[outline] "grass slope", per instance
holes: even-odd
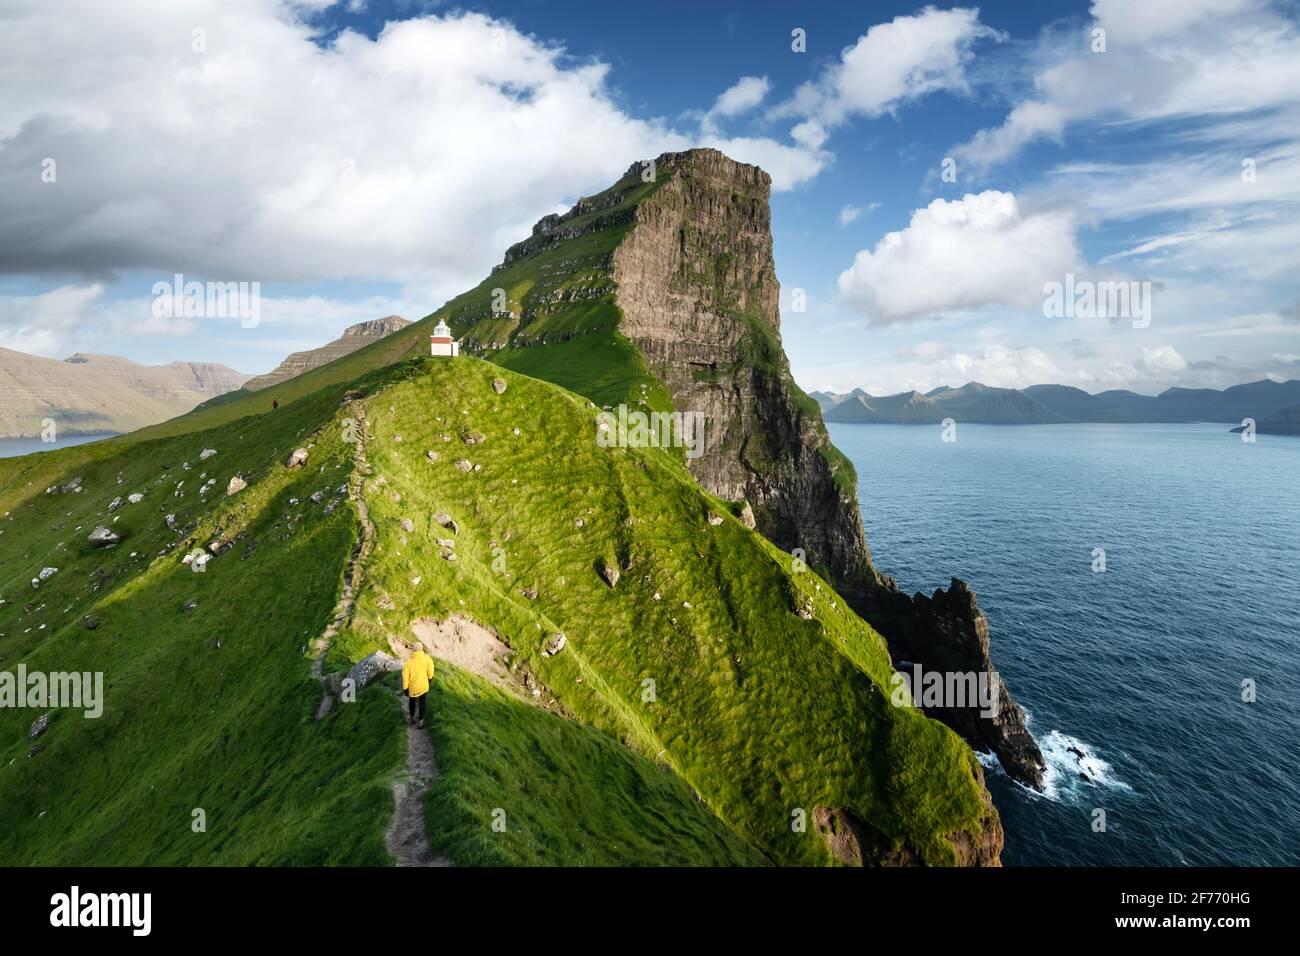
[[[405,766],[402,716],[390,689],[378,684],[315,723],[320,688],[310,677],[305,644],[330,621],[358,524],[352,505],[336,493],[354,467],[337,386],[268,412],[200,432],[117,444],[114,455],[90,446],[0,462],[10,506],[0,523],[0,671],[102,671],[106,685],[103,717],[84,720],[80,711],[58,710],[33,755],[28,726],[48,709],[0,709],[0,864],[382,864],[389,861],[382,838],[392,813],[391,778]],[[447,781],[510,777],[543,790],[545,799],[519,808],[502,840],[485,844],[488,820],[469,818],[463,786],[439,790],[431,815],[431,839],[459,863],[762,863],[762,857],[718,822],[679,779],[589,728],[504,697],[477,678],[442,667],[433,709],[442,748],[459,771]],[[233,542],[199,574],[180,562],[190,540]],[[81,476],[83,492],[46,495],[37,475]],[[89,530],[102,523],[123,536],[121,545],[101,552],[85,543]],[[311,450],[307,468],[289,471],[283,463],[299,444]],[[137,490],[146,498],[111,515],[107,504]],[[250,486],[228,499],[225,484],[239,472]],[[47,565],[60,571],[35,589],[29,581]],[[368,388],[409,370],[373,374]],[[204,812],[206,830],[195,829],[196,809]],[[210,477],[217,481],[201,499],[198,491]],[[93,631],[82,622],[89,614],[101,622]],[[203,448],[218,454],[200,463]]]
[[[777,863],[823,863],[828,857],[818,836],[790,828],[795,811],[822,806],[848,806],[899,844],[905,841],[931,863],[953,862],[949,833],[978,833],[983,812],[974,757],[943,725],[888,703],[890,664],[883,640],[811,572],[792,570],[789,558],[732,517],[713,527],[707,518],[728,510],[693,483],[679,460],[663,450],[598,448],[594,406],[563,390],[468,359],[419,362],[420,372],[369,400],[370,507],[378,535],[354,627],[338,645],[337,666],[404,636],[417,619],[462,612],[495,629],[512,647],[515,671],[527,668],[550,690],[541,700],[623,741],[642,755],[670,767],[738,834]],[[498,806],[513,818],[532,798],[451,758],[436,788],[457,788],[473,819],[485,821]],[[450,513],[460,526],[452,562],[437,542],[449,534],[431,520],[438,511]],[[618,586],[609,588],[597,571],[602,561],[623,569]],[[555,632],[566,634],[567,647],[554,658],[540,653]],[[503,376],[509,390],[498,396],[489,383]],[[467,472],[455,468],[461,458],[480,467]]]

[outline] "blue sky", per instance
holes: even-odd
[[[59,358],[78,350],[123,354],[140,361],[213,360],[252,373],[268,370],[288,351],[324,343],[350,323],[394,312],[416,319],[480,279],[533,221],[607,185],[634,160],[690,145],[712,145],[772,172],[775,247],[785,343],[797,379],[807,388],[889,392],[976,380],[1014,387],[1049,381],[1142,391],[1300,376],[1300,29],[1294,4],[1264,0],[1168,0],[924,5],[891,3],[481,3],[140,0],[127,13],[104,4],[0,0],[8,24],[0,42],[0,346]],[[189,280],[261,282],[260,320],[157,315],[152,288],[179,272]],[[1147,314],[1045,316],[1044,284],[1150,283]],[[804,30],[806,50],[792,50],[792,30]]]

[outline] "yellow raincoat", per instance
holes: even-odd
[[[428,692],[430,682],[434,675],[434,668],[432,658],[421,649],[413,653],[404,664],[402,672],[402,680],[403,688],[410,697],[417,697],[422,696]]]

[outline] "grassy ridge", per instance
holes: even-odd
[[[102,671],[106,685],[103,717],[85,720],[79,711],[58,711],[30,757],[29,725],[46,710],[0,709],[0,864],[385,864],[383,834],[393,810],[388,781],[405,766],[402,717],[390,688],[377,684],[317,723],[312,718],[322,691],[310,676],[305,644],[329,622],[358,525],[352,505],[336,493],[354,466],[335,387],[255,417],[243,417],[208,431],[117,446],[115,456],[87,448],[73,466],[86,490],[61,495],[29,494],[0,524],[0,671]],[[431,815],[431,839],[460,863],[760,863],[763,859],[697,803],[682,782],[592,730],[501,696],[477,678],[442,668],[433,709],[450,759],[469,776],[509,772],[521,781],[546,782],[544,802],[517,807],[504,840],[483,844],[483,820],[471,820],[455,788],[441,793]],[[234,543],[197,574],[180,562],[190,537],[200,546],[217,537]],[[93,550],[84,537],[99,523],[124,536],[113,550]],[[13,474],[68,471],[67,461],[52,467],[40,456],[7,464]],[[309,466],[290,472],[283,463],[299,444],[310,449]],[[142,490],[146,499],[109,515],[109,500]],[[225,485],[235,472],[246,476],[250,487],[227,499]],[[29,583],[43,565],[61,569],[37,589]],[[409,373],[400,368],[379,374],[370,384]],[[203,501],[197,492],[210,476],[218,480]],[[206,831],[195,832],[195,810],[204,811]],[[163,521],[168,513],[185,533],[179,537]],[[219,453],[200,464],[198,454],[209,446]],[[84,627],[87,614],[100,620],[94,631]]]
[[[29,757],[28,725],[45,710],[0,709],[0,862],[7,864],[308,864],[385,862],[381,825],[359,826],[360,820],[382,821],[392,809],[387,780],[402,757],[403,745],[392,701],[377,699],[318,726],[311,719],[319,693],[302,652],[308,635],[328,621],[356,525],[350,508],[309,502],[310,493],[339,485],[351,464],[337,429],[315,430],[332,419],[337,402],[321,397],[256,421],[245,420],[193,437],[138,443],[127,453],[80,466],[83,493],[42,496],[4,518],[0,549],[0,669],[100,671],[106,676],[103,717],[85,720],[79,711],[59,711]],[[163,522],[170,513],[202,545],[219,529],[234,545],[197,574],[181,563],[184,547],[157,554],[178,538]],[[103,552],[85,545],[85,535],[98,523],[122,533],[122,544]],[[298,440],[312,442],[310,467],[289,472],[282,462]],[[123,507],[115,524],[105,508],[112,497],[144,490],[145,501]],[[236,470],[249,476],[249,488],[227,499],[226,482]],[[60,571],[37,590],[28,581],[37,566],[58,566]],[[204,472],[219,479],[204,503],[197,496]],[[206,832],[195,832],[195,809],[206,814]],[[217,456],[198,463],[202,447],[217,448]],[[88,613],[102,622],[93,631],[82,623]]]
[[[792,813],[822,805],[848,807],[934,864],[953,861],[946,833],[978,833],[982,811],[972,754],[946,727],[888,703],[889,659],[882,640],[810,572],[792,572],[788,557],[732,518],[711,526],[707,516],[728,510],[701,491],[671,454],[655,449],[606,449],[596,446],[594,407],[562,390],[466,359],[423,363],[423,372],[371,399],[369,459],[382,482],[369,497],[379,535],[354,630],[345,643],[350,658],[408,633],[414,620],[462,612],[493,628],[514,648],[514,665],[531,669],[554,695],[554,709],[568,712],[674,769],[736,833],[781,863],[825,863],[825,849],[815,834],[791,832]],[[481,822],[506,799],[498,789],[461,782],[453,761],[439,786],[461,786]],[[446,561],[436,540],[449,534],[429,520],[437,511],[450,513],[459,524],[454,561]],[[554,633],[565,633],[568,643],[560,655],[545,658],[540,651]],[[623,570],[617,587],[608,588],[596,569],[607,561]],[[489,384],[501,375],[510,387],[498,396]],[[453,463],[462,457],[481,469],[462,472]],[[417,522],[414,533],[401,531],[402,518]]]

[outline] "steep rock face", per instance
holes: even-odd
[[[994,753],[1009,776],[1038,789],[1043,788],[1043,755],[1025,727],[1024,714],[997,676],[990,657],[988,623],[977,603],[975,595],[964,581],[953,577],[949,590],[937,589],[932,596],[903,594],[890,576],[879,575],[879,585],[873,590],[867,616],[887,638],[895,666],[905,669],[913,663],[921,665],[923,671],[984,675],[995,695],[995,705],[987,716],[979,706],[926,706],[925,712],[952,727],[980,751]]]
[[[259,390],[289,379],[352,353],[370,343],[408,326],[411,322],[399,316],[393,315],[380,319],[361,322],[348,327],[339,338],[319,348],[292,353],[272,372],[252,378],[244,383],[244,388],[251,391]]]
[[[642,352],[653,374],[667,385],[677,410],[705,416],[704,453],[689,462],[692,472],[704,487],[723,498],[749,500],[760,532],[785,550],[803,549],[808,565],[825,571],[861,599],[870,576],[870,559],[852,490],[855,485],[851,465],[833,450],[815,404],[794,386],[780,339],[779,288],[773,261],[769,199],[770,177],[758,167],[738,163],[711,149],[659,156],[655,173],[666,181],[636,207],[634,227],[612,255],[617,300],[624,317],[620,329]]]
[[[704,415],[705,442],[702,454],[686,460],[697,481],[720,498],[748,501],[759,532],[830,579],[853,608],[881,631],[899,657],[894,628],[921,635],[942,623],[874,570],[858,510],[855,469],[829,441],[818,404],[794,384],[780,340],[779,296],[770,231],[770,177],[758,167],[735,162],[716,150],[698,149],[658,156],[650,178],[647,163],[634,163],[616,184],[565,213],[543,218],[479,287],[449,302],[443,311],[466,351],[584,394],[602,404],[664,405]],[[969,647],[981,647],[978,614],[943,618],[942,639],[909,642],[911,658],[928,670],[949,671],[970,663]],[[1038,753],[1032,739],[1011,721],[966,738],[975,746]],[[970,722],[953,718],[953,728],[966,734]],[[992,670],[987,655],[976,670]],[[1017,778],[1036,783],[1031,773]]]
[[[612,254],[616,297],[624,317],[620,329],[644,355],[652,373],[667,385],[677,409],[705,415],[706,441],[703,453],[689,465],[703,486],[721,497],[752,502],[759,531],[784,550],[802,549],[809,564],[827,574],[851,605],[884,634],[894,655],[921,664],[926,671],[992,673],[987,624],[966,584],[954,579],[952,591],[910,598],[873,568],[856,499],[856,479],[851,466],[830,444],[817,404],[794,385],[780,339],[779,290],[772,253],[768,175],[757,167],[735,162],[716,150],[703,149],[660,156],[655,165],[663,184],[636,206],[634,226]],[[1023,713],[999,681],[1000,705],[996,719],[981,718],[975,708],[939,708],[931,711],[979,749],[996,753],[1011,777],[1041,788],[1043,765],[1041,753],[1024,726]]]

